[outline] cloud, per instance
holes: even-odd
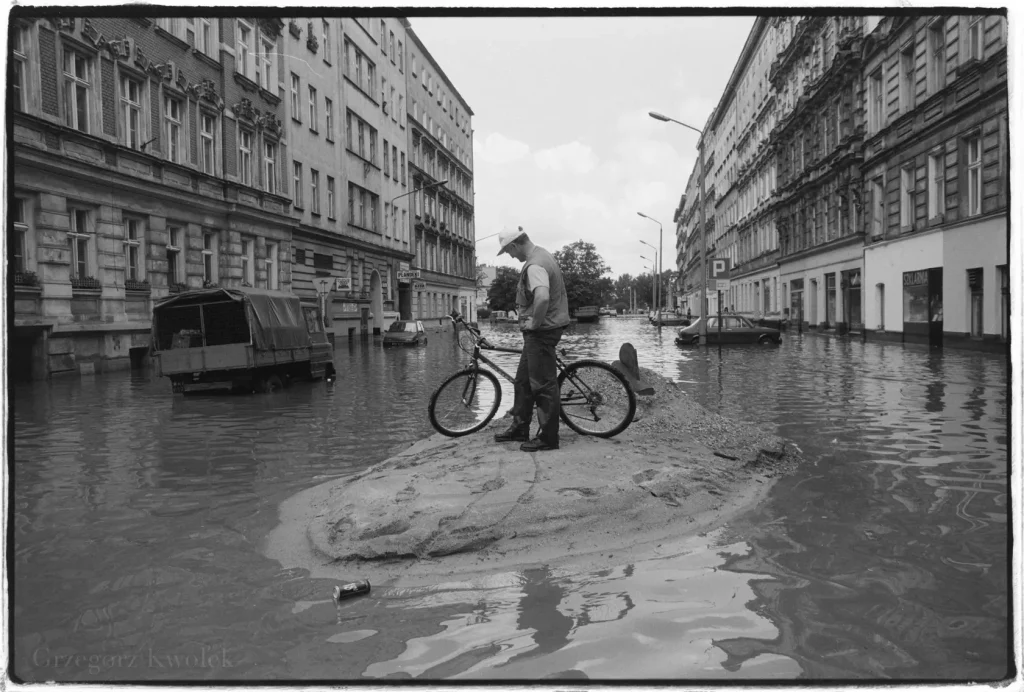
[[[535,163],[542,169],[557,172],[567,172],[577,174],[587,174],[596,168],[598,164],[598,158],[590,147],[577,141],[569,143],[537,152],[534,156]]]
[[[498,133],[492,133],[483,139],[474,137],[474,161],[496,164],[504,164],[521,160],[529,155],[529,146],[522,142],[508,138]]]

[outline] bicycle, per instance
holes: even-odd
[[[489,423],[500,407],[502,391],[494,370],[511,383],[515,379],[483,354],[484,350],[521,354],[521,349],[496,346],[487,341],[478,329],[467,323],[456,310],[449,315],[458,331],[460,324],[464,327],[459,337],[459,346],[472,354],[472,365],[451,375],[440,384],[431,396],[428,409],[431,424],[438,432],[451,437],[459,437],[479,431]],[[561,359],[569,355],[564,347],[556,356],[560,397],[560,418],[570,428],[580,434],[608,438],[621,433],[632,422],[636,408],[636,396],[624,376],[608,364],[594,360],[581,360],[567,363]],[[482,362],[489,366],[491,370],[480,367]]]

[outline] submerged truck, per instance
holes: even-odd
[[[185,393],[225,387],[237,392],[269,392],[282,388],[297,379],[334,379],[333,347],[327,337],[318,307],[302,304],[297,296],[284,292],[244,287],[196,289],[169,296],[157,302],[153,309],[152,350],[158,375],[171,379],[173,393]]]

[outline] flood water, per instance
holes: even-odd
[[[356,573],[329,579],[277,563],[261,552],[281,502],[298,491],[362,469],[432,432],[425,413],[429,394],[445,375],[468,361],[450,334],[432,334],[427,347],[387,351],[371,341],[338,344],[336,383],[297,384],[271,396],[183,397],[149,372],[121,373],[15,386],[9,398],[14,427],[11,567],[12,671],[17,679],[71,681],[491,679],[865,680],[992,679],[1006,676],[1009,658],[1007,361],[1003,356],[786,334],[782,347],[680,348],[644,320],[615,318],[577,327],[562,339],[574,356],[614,360],[624,340],[636,346],[641,364],[676,380],[707,408],[731,416],[772,424],[803,451],[802,467],[774,487],[767,502],[720,531],[686,540],[657,557],[596,572],[532,569],[408,590],[376,585],[370,595],[334,606],[330,590]],[[484,327],[497,340],[517,341],[509,327]]]

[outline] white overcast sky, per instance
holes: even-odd
[[[658,245],[658,224],[637,215],[641,211],[664,224],[664,269],[674,266],[675,238],[672,215],[696,161],[698,134],[679,125],[652,120],[647,113],[654,109],[701,129],[718,101],[755,19],[751,16],[571,17],[411,17],[412,26],[473,110],[476,236],[483,239],[507,225],[523,225],[535,242],[552,251],[580,239],[593,243],[615,275],[644,273],[644,256],[655,257],[638,239]],[[496,259],[497,237],[477,242],[479,262],[519,267],[507,255]]]

